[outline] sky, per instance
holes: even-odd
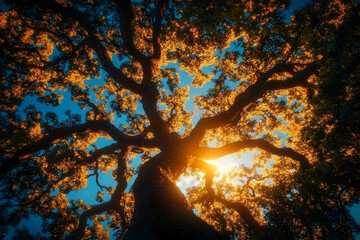
[[[61,105],[57,107],[48,106],[44,104],[40,104],[36,101],[36,97],[26,97],[23,104],[19,109],[20,113],[26,106],[32,104],[36,105],[37,109],[44,113],[50,111],[57,112],[60,121],[66,119],[65,111],[70,108],[73,113],[82,113],[82,119],[85,119],[85,111],[81,110],[78,106],[71,101],[70,93],[66,92],[61,92],[64,96],[64,98]],[[241,159],[240,159],[234,154],[224,157],[216,162],[210,162],[211,164],[215,164],[221,170],[220,174],[226,175],[231,169],[242,164],[248,167],[252,165],[251,158],[259,152],[256,151],[243,153]],[[67,195],[68,199],[75,199],[79,198],[83,199],[86,204],[98,204],[95,200],[96,195],[99,190],[94,177],[90,177],[88,181],[88,186],[87,188],[72,192]],[[30,232],[35,234],[41,232],[41,220],[39,217],[32,216],[27,220],[23,220],[18,227],[20,230],[23,226],[27,226],[30,230]],[[185,194],[185,189],[188,187],[198,183],[199,179],[192,177],[181,177],[177,183],[177,185]],[[291,13],[295,10],[304,6],[309,1],[298,0],[294,1],[291,1],[291,5],[286,11],[288,21],[290,21]],[[178,64],[170,64],[169,67],[176,67],[179,72],[181,80],[181,86],[190,85],[192,76],[189,76],[185,71],[178,69]],[[190,97],[193,98],[194,96],[206,93],[207,89],[213,85],[213,83],[209,82],[202,88],[191,87],[190,92]],[[113,186],[116,184],[115,180],[110,177],[110,174],[100,173],[100,181],[102,185],[109,186]],[[352,214],[360,224],[360,204],[351,208]],[[105,146],[111,144],[111,140],[102,139],[97,142],[98,146]],[[86,82],[90,85],[98,85],[101,80],[97,79],[92,79]],[[194,109],[194,102],[190,99],[186,104],[186,109]],[[192,120],[194,125],[200,117],[202,112],[198,112],[196,117]],[[139,157],[133,161],[133,166],[135,169],[140,162]],[[11,228],[8,235],[5,240],[11,239],[14,228]],[[286,133],[279,133],[285,142]],[[104,200],[107,200],[111,197],[105,192]],[[209,71],[212,67],[210,66],[203,69],[204,72]],[[116,124],[120,123],[125,119],[117,119]],[[360,240],[360,235],[355,239]],[[93,95],[92,100],[95,100]],[[131,181],[128,185],[131,186]],[[135,181],[133,177],[132,182]]]

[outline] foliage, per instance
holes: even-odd
[[[37,1],[17,0],[6,2],[8,8],[0,14],[0,79],[0,118],[1,180],[0,234],[5,237],[9,228],[32,215],[41,217],[43,233],[53,239],[72,239],[89,238],[108,239],[114,235],[121,239],[350,239],[360,230],[347,208],[359,201],[360,111],[359,67],[360,7],[356,1],[328,0],[314,1],[299,9],[287,21],[285,13],[290,3],[284,0],[264,1],[180,1],[137,1],[57,0]],[[239,163],[225,174],[218,162],[231,153]],[[82,199],[72,199],[71,193],[83,189],[93,192],[94,204],[87,203]],[[197,182],[182,194],[176,185],[192,179]],[[25,228],[16,232],[14,237],[36,238]],[[255,151],[249,165],[240,157],[248,150]],[[114,186],[103,185],[102,180],[107,172],[115,181]],[[90,186],[93,178],[97,188]],[[27,104],[30,98],[37,103]]]

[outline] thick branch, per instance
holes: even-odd
[[[212,187],[211,187],[215,171],[215,167],[199,159],[196,159],[191,167],[198,168],[205,171],[206,182],[205,187],[207,193],[203,196],[197,201],[201,201],[208,200],[213,201],[215,200],[221,203],[226,207],[234,210],[239,213],[240,216],[243,220],[248,226],[252,233],[257,233],[257,231],[261,229],[259,224],[252,215],[248,208],[244,204],[237,202],[233,202],[229,201],[222,197],[216,195]],[[221,150],[220,149],[215,150]],[[214,150],[216,149],[211,149]]]
[[[205,186],[207,193],[199,199],[198,200],[202,201],[206,200],[208,201],[212,201],[217,200],[228,208],[230,208],[238,212],[240,216],[248,226],[250,228],[251,232],[256,233],[259,229],[260,231],[260,226],[246,206],[244,204],[237,202],[233,202],[229,201],[224,198],[219,196],[215,196],[214,189],[213,191],[212,184],[215,171],[215,167],[199,159],[196,159],[193,163],[192,167],[194,168],[198,168],[205,171],[206,182]]]
[[[134,38],[133,29],[131,25],[134,18],[131,0],[122,0],[120,1],[115,1],[116,5],[117,3],[120,19],[120,26],[121,36],[123,40],[124,46],[132,56],[144,66],[145,65],[149,65],[150,63],[150,59],[140,52],[136,47],[134,43]]]
[[[152,40],[153,50],[153,54],[152,59],[159,61],[161,57],[161,47],[160,42],[161,24],[164,12],[167,6],[168,2],[167,0],[164,1],[160,1],[160,2],[157,7],[156,15],[155,16],[155,20],[153,26],[153,33]]]
[[[90,22],[85,14],[80,11],[76,9],[66,7],[52,0],[41,1],[41,6],[48,8],[66,17],[68,17],[77,21],[85,28],[89,35],[88,40],[88,45],[94,50],[98,57],[98,58],[104,69],[110,76],[115,81],[120,84],[124,87],[138,94],[140,90],[139,84],[129,78],[125,76],[121,70],[115,67],[108,54],[106,48],[102,44],[100,40],[97,36],[97,32]]]
[[[127,228],[127,224],[125,214],[123,209],[120,205],[120,200],[125,190],[127,185],[126,172],[127,169],[125,160],[126,162],[127,155],[131,148],[122,147],[118,159],[118,166],[116,172],[117,175],[116,180],[118,183],[113,194],[112,195],[110,200],[106,202],[99,205],[95,206],[81,214],[79,224],[77,229],[75,233],[68,238],[72,240],[79,239],[83,237],[85,231],[87,219],[92,216],[100,214],[106,211],[114,210],[118,212],[122,219],[122,226],[124,229]]]
[[[2,164],[0,168],[0,175],[10,171],[20,165],[22,159],[28,154],[40,151],[40,150],[49,148],[51,146],[59,139],[64,139],[71,136],[72,134],[84,132],[88,130],[97,131],[103,131],[109,134],[113,139],[119,143],[125,143],[128,145],[132,145],[140,147],[155,147],[156,145],[155,141],[150,139],[145,139],[139,136],[128,136],[123,133],[112,124],[108,121],[104,120],[99,120],[95,121],[89,121],[83,124],[75,125],[75,126],[59,128],[54,130],[39,140],[28,145],[23,148],[14,154],[14,157],[10,159],[2,160]],[[108,148],[115,148],[113,146]],[[109,149],[105,150],[108,151]]]
[[[247,140],[239,141],[232,143],[226,145],[218,148],[201,147],[196,151],[195,155],[196,157],[209,159],[218,158],[238,151],[242,149],[249,148],[258,148],[266,151],[272,154],[285,157],[288,157],[300,163],[301,168],[306,169],[310,167],[310,164],[307,158],[301,154],[297,152],[291,148],[279,148],[275,146],[263,139],[249,139]]]
[[[315,71],[317,67],[317,63],[310,63],[305,69],[294,73],[294,76],[288,79],[283,81],[279,80],[275,80],[265,81],[264,79],[271,77],[270,74],[263,74],[264,78],[260,78],[256,83],[248,87],[245,91],[241,93],[235,98],[234,103],[230,106],[228,110],[222,112],[215,116],[200,119],[190,135],[190,139],[197,142],[201,141],[207,129],[215,128],[229,124],[240,113],[244,110],[246,106],[255,101],[261,97],[267,92],[273,90],[287,89],[298,86],[305,87],[308,85],[307,80]],[[272,73],[276,73],[272,69],[268,71]],[[281,68],[276,66],[273,68]]]
[[[91,156],[88,157],[83,160],[82,162],[87,163],[85,164],[93,163],[102,156],[104,155],[108,155],[114,153],[116,150],[121,148],[123,144],[115,143],[108,146],[104,147],[100,149],[94,150],[96,151],[91,152]]]
[[[151,58],[146,56],[139,51],[136,47],[134,43],[134,37],[132,25],[131,25],[134,17],[133,14],[132,4],[130,0],[125,0],[121,1],[115,1],[118,7],[120,19],[120,24],[121,36],[123,40],[125,47],[132,56],[142,65],[143,75],[142,83],[141,85],[142,89],[140,93],[142,97],[142,102],[144,110],[150,121],[151,125],[154,130],[154,134],[161,139],[164,140],[166,135],[167,135],[166,126],[163,120],[157,111],[157,101],[159,94],[156,84],[152,80],[153,76],[152,69],[154,65]],[[160,58],[160,45],[158,41],[159,36],[161,28],[161,18],[158,18],[156,24],[159,26],[155,26],[156,30],[154,33],[156,39],[153,39],[154,55],[156,51]]]
[[[226,207],[234,210],[239,213],[239,214],[241,218],[248,226],[252,233],[258,234],[261,227],[259,224],[252,215],[248,208],[243,204],[239,202],[234,202],[230,201],[218,196],[215,196],[216,200],[223,204]]]
[[[157,100],[159,95],[157,90],[155,84],[151,83],[148,86],[149,91],[144,91],[142,95],[142,104],[145,112],[151,124],[151,127],[155,136],[163,141],[166,141],[167,131],[166,125],[164,121],[159,114],[157,110]]]
[[[288,79],[284,81],[277,80],[273,80],[267,81],[264,85],[265,92],[266,91],[286,89],[287,89],[299,86],[302,87],[306,87],[310,86],[307,80],[311,75],[313,75],[316,70],[318,66],[318,62],[314,62],[309,64],[306,68],[298,72],[294,73],[294,77]]]
[[[120,201],[123,196],[125,190],[127,186],[127,168],[126,163],[127,155],[130,150],[130,148],[123,148],[118,158],[118,163],[116,171],[116,176],[117,186],[114,192],[111,197],[111,199],[113,206],[112,206],[114,210],[118,213],[121,219],[121,229],[120,240],[124,236],[128,228],[129,227],[127,218],[124,210],[120,205]]]
[[[100,214],[106,211],[112,210],[111,209],[111,203],[112,202],[108,201],[101,204],[94,206],[90,209],[82,213],[79,220],[79,224],[76,233],[72,235],[67,239],[70,240],[74,240],[81,239],[84,234],[86,226],[87,219],[92,216]]]
[[[202,160],[197,158],[198,159],[195,159],[191,167],[193,168],[197,168],[204,171],[205,173],[205,177],[206,181],[205,183],[205,187],[208,193],[209,194],[213,194],[214,192],[212,188],[213,179],[215,175],[216,167]]]

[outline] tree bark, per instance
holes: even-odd
[[[129,228],[124,238],[126,240],[142,240],[165,239],[195,239],[200,240],[225,239],[214,228],[206,223],[195,215],[189,206],[184,196],[177,187],[174,181],[186,168],[189,160],[184,160],[180,165],[177,157],[173,157],[168,154],[160,153],[141,167],[133,188],[135,199],[135,208],[133,217]]]

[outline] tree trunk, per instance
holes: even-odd
[[[173,181],[185,170],[187,164],[187,160],[183,160],[182,167],[178,164],[179,162],[168,154],[160,153],[141,167],[133,188],[135,199],[135,208],[133,217],[129,228],[124,238],[126,240],[142,240],[165,239],[194,239],[201,240],[224,239],[215,229],[196,216],[188,205],[184,196],[177,187]]]

